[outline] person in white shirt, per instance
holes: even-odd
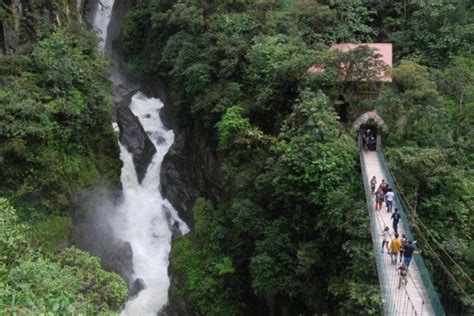
[[[384,246],[386,247],[387,251],[388,254],[390,251],[389,247],[389,243],[391,239],[390,231],[388,226],[387,225],[382,233],[383,238],[382,245],[382,254],[384,251]]]
[[[394,194],[394,193],[390,187],[385,195],[385,199],[387,210],[387,212],[391,212],[393,206]]]

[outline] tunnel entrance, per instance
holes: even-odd
[[[362,145],[364,149],[364,150],[375,151],[377,150],[377,138],[378,134],[377,130],[377,126],[373,124],[365,124],[361,126],[359,130],[359,134],[362,140]]]
[[[361,143],[363,150],[375,151],[380,148],[382,135],[384,132],[385,134],[389,132],[388,126],[382,118],[375,111],[370,111],[363,114],[356,119],[353,124],[353,130],[357,133],[359,142]]]

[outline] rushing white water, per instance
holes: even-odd
[[[168,301],[168,290],[170,282],[167,269],[169,264],[168,258],[171,246],[171,241],[173,230],[184,234],[189,231],[186,225],[179,217],[177,213],[169,202],[161,196],[159,189],[161,162],[175,139],[173,131],[166,129],[160,118],[159,113],[164,104],[158,98],[147,98],[142,92],[137,92],[132,98],[130,106],[133,113],[137,116],[157,151],[153,157],[141,185],[138,181],[131,154],[120,143],[121,158],[123,162],[121,177],[124,198],[122,204],[117,208],[115,216],[109,217],[115,235],[119,238],[130,243],[133,253],[133,265],[134,273],[132,280],[140,278],[145,282],[145,288],[129,300],[121,314],[125,316],[140,316],[155,315]],[[112,8],[114,4],[114,0],[101,0],[94,19],[94,24],[101,32],[103,49],[107,36],[107,28],[110,21]],[[117,131],[117,124],[113,126]]]
[[[102,48],[104,48],[107,35],[107,28],[111,18],[112,10],[114,4],[114,0],[98,0],[98,7],[94,16],[93,25],[99,30],[101,38],[102,39],[100,44]]]
[[[141,185],[138,183],[131,154],[121,145],[121,158],[124,164],[122,170],[121,179],[123,187],[124,200],[118,211],[118,221],[113,225],[119,237],[130,242],[133,252],[133,258],[134,278],[140,278],[144,280],[146,288],[140,292],[138,296],[128,301],[122,315],[156,315],[157,311],[167,303],[168,297],[169,278],[167,273],[168,263],[168,255],[170,250],[172,234],[172,227],[178,228],[183,233],[189,231],[185,223],[180,220],[176,212],[169,202],[162,197],[159,191],[161,162],[174,140],[174,132],[165,128],[158,113],[163,104],[158,98],[146,98],[144,94],[138,92],[132,97],[131,110],[139,119],[157,150],[148,168],[147,173]]]

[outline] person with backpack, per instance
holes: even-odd
[[[378,189],[379,190],[381,190],[385,196],[386,192],[387,194],[388,189],[388,185],[383,178],[382,181]]]
[[[383,201],[384,201],[384,196],[383,192],[379,189],[375,194],[375,210],[377,211],[381,209]]]
[[[407,275],[408,277],[408,267],[403,264],[401,264],[399,268],[398,267],[400,278],[399,277],[398,289],[402,288],[401,287],[401,286],[403,282],[405,287],[406,286],[408,282]]]
[[[415,248],[412,241],[410,240],[407,245],[407,246],[404,247],[404,262],[403,264],[408,268],[410,264]]]
[[[390,252],[389,245],[390,237],[391,239],[389,228],[387,225],[382,233],[383,238],[382,245],[382,254],[384,251],[384,245],[386,248],[388,253]]]
[[[398,233],[398,224],[401,217],[402,216],[398,213],[398,209],[396,207],[394,211],[394,212],[391,217],[392,221],[393,219],[392,223],[393,229],[395,233]]]
[[[371,195],[374,195],[375,193],[375,189],[377,182],[376,178],[374,175],[373,177],[370,181]]]
[[[395,234],[395,239],[392,240],[390,244],[390,249],[391,261],[392,265],[396,265],[398,260],[398,255],[400,251],[402,245],[398,233]]]
[[[387,210],[387,212],[391,212],[393,204],[394,197],[394,193],[391,188],[388,188],[388,189],[385,195],[385,199]]]

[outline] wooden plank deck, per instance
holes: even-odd
[[[384,294],[391,297],[384,297],[385,305],[385,313],[388,315],[434,315],[434,311],[431,307],[418,270],[415,260],[411,261],[409,269],[408,283],[406,287],[402,286],[398,289],[399,279],[398,269],[400,260],[397,261],[397,265],[392,265],[390,256],[384,248],[384,256],[376,256],[377,260],[381,260],[378,265],[379,268],[386,269],[382,275],[386,276],[380,280],[384,283],[380,285],[388,291]],[[370,181],[373,176],[376,176],[378,186],[383,178],[387,180],[380,163],[377,153],[373,151],[364,151],[363,154],[366,172],[365,176],[367,181]],[[385,203],[381,210],[376,212],[376,217],[379,240],[375,241],[382,244],[383,238],[381,234],[385,226],[389,226],[392,236],[394,235],[391,217],[392,213],[387,213]],[[402,225],[399,222],[398,229],[400,236],[404,233]],[[375,204],[375,199],[367,202]],[[398,206],[394,203],[393,209]],[[407,220],[403,217],[401,221]]]

